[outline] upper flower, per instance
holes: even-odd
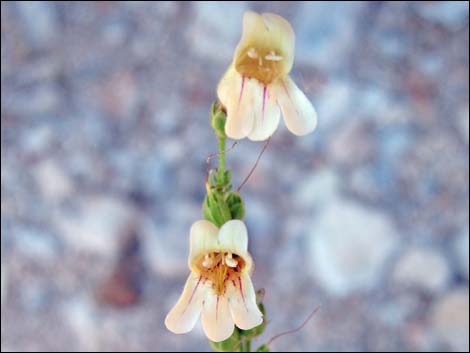
[[[303,93],[288,76],[294,62],[295,35],[289,23],[283,17],[270,13],[258,14],[249,10],[243,17],[243,31],[241,39],[236,49],[232,63],[220,82],[217,91],[219,99],[226,108],[227,112],[227,119],[225,131],[230,138],[239,139],[246,137],[252,140],[264,140],[273,134],[279,123],[281,109],[283,114],[286,125],[290,131],[297,135],[304,135],[312,131],[316,126],[316,113],[312,105]]]
[[[190,253],[188,262],[191,272],[181,296],[176,304],[166,317],[165,323],[168,329],[175,333],[185,333],[192,330],[201,312],[203,328],[208,338],[215,342],[223,341],[232,335],[235,323],[241,329],[247,330],[262,324],[262,315],[256,303],[256,295],[250,277],[253,266],[253,262],[248,252],[248,240],[246,228],[243,222],[238,220],[230,220],[219,229],[209,221],[201,220],[191,226],[190,237]]]

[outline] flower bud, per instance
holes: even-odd
[[[225,131],[226,115],[223,110],[220,109],[216,103],[213,103],[211,110],[210,120],[212,128],[214,129],[216,135],[220,138],[225,138],[226,136]]]

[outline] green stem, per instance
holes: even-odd
[[[248,338],[246,338],[245,347],[245,352],[251,352],[251,340]]]
[[[225,152],[226,138],[224,137],[218,137],[219,158],[218,176],[218,180],[219,182],[223,182],[224,178],[225,168]]]

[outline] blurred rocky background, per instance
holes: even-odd
[[[394,3],[296,2],[120,2],[1,2],[1,351],[124,351],[209,350],[200,326],[184,337],[167,332],[162,320],[179,295],[187,275],[188,235],[190,224],[201,217],[206,156],[217,148],[207,121],[218,80],[229,63],[240,35],[242,14],[247,9],[280,13],[292,23],[297,35],[295,64],[292,75],[318,109],[319,128],[309,136],[297,139],[281,126],[244,190],[251,251],[256,261],[255,286],[265,288],[269,323],[264,339],[297,326],[318,303],[323,308],[301,332],[276,340],[273,350],[464,351],[469,349],[469,2],[425,2]],[[254,163],[262,144],[243,141],[228,156],[228,165],[233,169],[235,186],[239,184]]]

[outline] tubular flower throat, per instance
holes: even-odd
[[[295,135],[304,135],[313,131],[316,126],[316,113],[312,105],[303,92],[299,89],[288,75],[293,65],[295,41],[295,35],[291,26],[283,17],[268,12],[261,15],[248,10],[243,17],[243,31],[241,39],[236,49],[232,63],[220,81],[217,91],[220,102],[225,106],[227,113],[226,133],[230,138],[239,139],[246,137],[252,140],[265,140],[273,134],[279,123],[281,110],[287,127]]]
[[[256,303],[256,295],[250,277],[253,266],[253,262],[247,250],[248,244],[248,238],[246,228],[243,222],[238,220],[230,220],[219,229],[209,221],[201,220],[192,225],[190,235],[190,254],[188,264],[191,272],[181,296],[176,304],[166,317],[165,324],[170,331],[180,334],[189,332],[193,328],[201,312],[203,328],[208,338],[215,342],[223,341],[232,335],[235,323],[241,329],[247,330],[262,324],[263,317]]]

